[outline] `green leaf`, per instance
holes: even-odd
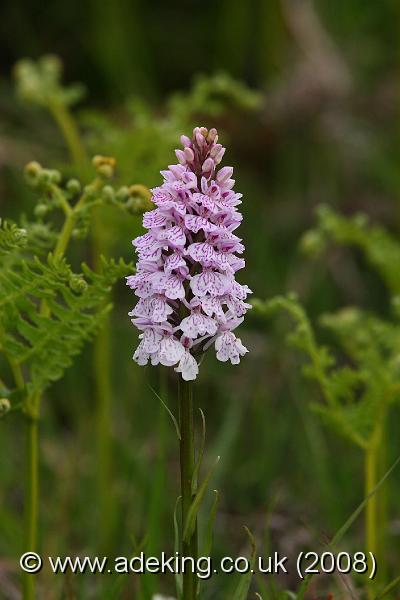
[[[19,250],[25,247],[27,243],[28,237],[26,229],[22,228],[19,228],[16,224],[0,220],[0,256],[7,254],[15,250]]]
[[[350,528],[359,515],[361,514],[369,500],[372,498],[400,463],[400,455],[376,485],[357,507],[337,532],[328,545],[328,547],[334,548],[341,540]],[[300,587],[297,596],[297,600],[303,600],[306,592],[310,584],[313,575],[311,574],[305,578]]]
[[[198,409],[200,413],[202,421],[202,430],[200,447],[197,460],[193,470],[192,479],[192,494],[194,495],[197,489],[198,475],[200,471],[202,463],[204,451],[205,444],[206,430],[206,426],[205,417],[203,412],[201,408]]]
[[[212,548],[213,540],[213,531],[219,503],[220,498],[218,490],[213,490],[215,495],[214,500],[212,504],[207,524],[205,537],[205,541],[204,556],[210,556]]]
[[[189,509],[183,533],[183,537],[184,541],[189,540],[194,532],[195,524],[198,512],[212,476],[220,459],[218,456],[215,462],[210,469],[205,478],[199,487],[197,492],[191,505]]]
[[[341,351],[336,359],[332,350],[318,344],[313,328],[304,309],[293,295],[285,297],[277,297],[265,303],[256,302],[254,307],[267,317],[277,311],[284,310],[291,316],[295,323],[295,328],[289,336],[290,343],[303,352],[308,360],[303,369],[304,375],[316,381],[320,387],[325,403],[312,406],[323,420],[337,432],[361,448],[365,448],[386,405],[400,399],[400,362],[398,349],[400,345],[400,328],[397,322],[386,321],[362,310],[350,307],[329,315],[324,315],[321,321],[337,338],[345,353],[348,363],[343,366],[338,366],[345,361]]]
[[[318,220],[316,227],[303,236],[303,249],[310,249],[309,239],[318,240],[317,244],[311,244],[313,254],[320,254],[326,247],[328,242],[332,241],[338,244],[357,247],[363,252],[367,260],[376,270],[393,294],[400,294],[400,275],[397,266],[400,261],[400,243],[394,236],[385,231],[382,227],[369,225],[367,215],[360,214],[350,218],[340,215],[329,207],[324,205],[318,208],[317,216]]]
[[[246,600],[248,595],[253,575],[254,568],[256,556],[256,547],[254,537],[248,528],[244,527],[245,530],[249,538],[251,546],[250,564],[250,568],[248,572],[241,576],[239,583],[233,595],[232,600]]]
[[[148,386],[153,393],[159,400],[164,408],[165,408],[173,423],[175,428],[178,439],[181,440],[181,435],[179,425],[174,415],[167,405],[160,396],[149,383]]]
[[[382,592],[376,596],[374,600],[381,600],[400,585],[400,576],[398,576],[384,588]]]
[[[74,84],[67,87],[63,85],[61,81],[62,71],[62,64],[59,58],[54,55],[44,55],[36,61],[27,58],[19,60],[14,67],[14,71],[17,87],[17,92],[20,98],[27,102],[37,105],[49,108],[53,103],[58,103],[62,105],[69,106],[74,104],[80,100],[84,95],[85,92],[83,84]]]
[[[17,364],[23,365],[28,374],[26,386],[28,395],[43,392],[50,383],[61,378],[65,371],[72,363],[73,357],[80,352],[84,343],[95,335],[111,307],[107,302],[111,286],[119,272],[120,267],[110,263],[104,263],[102,273],[95,273],[85,265],[81,265],[86,284],[80,292],[74,292],[70,287],[71,278],[75,275],[65,260],[57,260],[50,254],[45,261],[36,258],[20,260],[0,271],[0,329],[1,333],[0,346],[7,356]]]

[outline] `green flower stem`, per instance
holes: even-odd
[[[384,556],[384,552],[388,542],[388,529],[387,525],[389,517],[388,510],[388,486],[383,486],[379,492],[377,509],[378,513],[379,532],[378,539],[378,554],[381,558],[380,563],[380,568],[378,578],[381,582],[388,581],[388,566]],[[381,439],[378,451],[378,461],[377,465],[378,477],[379,481],[388,470],[388,449],[386,429],[387,427],[387,416],[385,416],[382,425],[382,430]]]
[[[179,400],[180,432],[181,436],[180,445],[181,492],[182,504],[182,509],[181,532],[182,538],[187,517],[193,498],[192,483],[195,460],[194,443],[193,400],[193,387],[191,382],[185,382],[180,377],[178,390]],[[195,600],[197,588],[197,574],[189,568],[183,574],[183,600]],[[190,539],[187,542],[182,540],[181,547],[182,556],[197,559],[197,527],[195,527],[194,532]]]
[[[383,409],[365,452],[365,494],[368,500],[365,511],[365,539],[366,551],[373,554],[379,566],[380,563],[379,529],[385,528],[385,523],[381,523],[378,530],[378,510],[379,506],[377,492],[374,491],[380,478],[379,467],[379,459],[381,450],[382,436],[385,417]],[[372,600],[375,596],[376,581],[369,581],[367,592],[368,599]]]
[[[24,522],[24,543],[23,552],[30,551],[35,551],[37,543],[38,490],[38,445],[37,424],[35,418],[28,418],[27,422],[26,445],[26,454],[27,458],[26,465],[25,485]],[[35,596],[35,580],[33,575],[23,571],[23,594],[24,600],[33,600]],[[21,366],[6,354],[6,358],[8,361],[18,390],[24,390],[25,383]],[[29,400],[26,407],[30,406]],[[28,415],[27,409],[24,414]]]
[[[77,213],[81,209],[85,202],[87,197],[84,192],[74,207],[70,207],[70,210],[65,210],[66,217],[53,253],[55,258],[61,258],[65,253],[71,238],[73,230],[75,226]],[[39,311],[41,316],[50,317],[50,310],[46,301],[42,301]],[[92,189],[95,191],[101,187],[102,183],[100,179],[96,178],[92,183]],[[40,402],[38,401],[33,404],[40,404]]]
[[[37,420],[35,416],[35,412],[32,408],[32,402],[28,400],[25,409],[25,413],[27,418],[26,427],[26,463],[25,486],[24,519],[24,543],[23,552],[36,550],[37,546],[38,499],[38,435]],[[33,600],[35,597],[35,576],[24,571],[23,576],[23,594],[24,600]],[[21,390],[25,387],[25,383],[22,371],[21,366],[9,357],[7,357],[10,365],[17,388]]]
[[[377,546],[377,501],[376,494],[373,494],[369,499],[366,508],[365,522],[366,528],[366,543],[367,551],[376,554]],[[377,462],[378,454],[376,446],[373,444],[366,450],[365,457],[365,492],[367,497],[377,485]]]
[[[66,218],[56,245],[54,252],[55,258],[61,258],[65,253],[71,238],[72,233],[76,223],[76,217],[78,212],[84,204],[87,196],[84,192],[76,204],[70,211],[66,211]],[[102,184],[100,179],[96,178],[91,184],[94,191],[99,190]]]
[[[38,509],[38,490],[39,486],[38,469],[38,425],[37,418],[32,417],[27,419],[27,425],[26,442],[27,446],[26,450],[27,454],[26,486],[25,505],[25,539],[24,552],[30,551],[37,552]],[[35,575],[24,572],[23,589],[23,594],[24,600],[33,600],[35,597]]]
[[[36,419],[32,417],[27,419],[26,444],[26,453],[27,459],[26,464],[25,487],[26,492],[25,496],[24,511],[24,545],[23,552],[36,550],[37,544],[38,499],[38,438],[37,423]],[[33,600],[35,597],[35,576],[25,572],[23,574],[23,594],[24,600]],[[25,383],[22,371],[21,366],[9,357],[7,357],[10,365],[17,388],[21,390],[25,387]]]
[[[367,553],[372,552],[376,559],[377,545],[377,501],[376,494],[373,494],[369,499],[366,506],[365,517],[365,525],[366,549]],[[367,497],[377,485],[377,462],[378,454],[375,444],[373,444],[365,451],[365,492]],[[372,581],[368,586],[367,594],[369,600],[374,599],[374,587]]]
[[[81,173],[83,169],[87,164],[87,158],[85,149],[82,143],[80,134],[74,119],[66,106],[56,100],[52,100],[48,105],[49,110],[60,129],[67,145],[72,158],[79,171]]]
[[[56,245],[54,252],[54,257],[59,258],[63,256],[66,250],[76,222],[76,218],[75,211],[72,211],[67,217],[65,221]]]
[[[25,385],[21,367],[18,363],[17,363],[12,359],[8,357],[7,356],[13,375],[14,379],[16,383],[18,389],[23,389],[24,385]]]

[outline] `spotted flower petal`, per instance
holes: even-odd
[[[186,262],[182,256],[176,253],[175,253],[168,256],[165,260],[164,265],[164,269],[165,273],[170,274],[174,271],[179,270],[181,273],[182,268],[188,272],[188,270]]]
[[[189,351],[185,351],[185,352],[180,360],[179,365],[175,369],[176,372],[181,373],[182,377],[185,381],[191,381],[196,379],[199,372],[199,368],[197,363],[195,359]]]
[[[172,227],[164,229],[159,233],[157,237],[158,241],[163,241],[168,242],[171,246],[176,247],[184,246],[186,241],[186,237],[183,229],[180,226],[176,225]]]
[[[160,344],[159,359],[161,364],[165,366],[172,366],[179,362],[185,352],[185,349],[181,342],[171,336],[168,336],[163,338]]]
[[[167,215],[163,213],[158,209],[152,211],[146,212],[143,217],[143,227],[150,229],[151,228],[155,228],[162,227],[168,223],[168,219]]]
[[[164,283],[165,296],[170,299],[174,300],[175,299],[183,299],[185,296],[185,289],[183,283],[182,278],[176,275],[171,274],[168,276],[166,276]]]
[[[248,352],[247,348],[243,345],[240,339],[235,336],[232,332],[227,331],[218,336],[215,342],[215,346],[217,353],[217,359],[223,362],[230,360],[232,364],[238,364],[240,361],[240,357]]]
[[[153,328],[147,328],[141,335],[142,340],[141,344],[144,351],[150,354],[159,350],[161,339],[162,341],[162,335]]]
[[[180,327],[182,331],[188,338],[195,339],[199,336],[203,336],[207,334],[212,336],[216,333],[218,326],[217,322],[214,319],[199,312],[192,312],[192,314],[184,318],[181,322]]]
[[[149,353],[144,350],[143,346],[143,342],[140,342],[139,346],[137,348],[134,353],[133,358],[134,361],[141,366],[145,366],[148,362],[150,355]]]
[[[199,297],[203,297],[207,294],[214,296],[222,296],[228,288],[229,282],[226,275],[209,269],[204,269],[200,274],[193,276],[190,282],[190,286],[194,294]]]

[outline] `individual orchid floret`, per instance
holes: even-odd
[[[132,322],[140,331],[140,343],[132,358],[140,365],[159,364],[173,367],[187,381],[196,379],[199,371],[199,360],[207,349],[214,346],[218,360],[237,364],[248,350],[233,332],[242,321],[251,305],[245,301],[252,290],[236,281],[234,274],[245,267],[243,242],[234,232],[243,220],[238,208],[242,195],[234,192],[233,167],[218,167],[226,150],[218,142],[217,130],[195,127],[192,138],[181,136],[182,149],[175,150],[179,163],[161,172],[164,180],[162,185],[152,190],[152,200],[156,208],[144,214],[143,225],[147,232],[133,241],[138,257],[136,274],[127,277],[127,285],[134,290],[139,300],[131,312]]]

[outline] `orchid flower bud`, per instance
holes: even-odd
[[[184,154],[187,162],[193,162],[194,160],[194,153],[192,149],[188,147],[186,147],[184,151]]]
[[[178,149],[174,151],[176,155],[180,164],[185,165],[186,163],[186,159],[184,151]]]
[[[215,165],[213,159],[209,157],[204,162],[202,166],[202,171],[204,174],[211,173]]]
[[[233,168],[231,167],[225,166],[217,173],[216,180],[219,183],[223,183],[229,179],[230,179],[233,173]]]
[[[182,135],[180,138],[181,144],[185,147],[190,147],[192,143],[191,139],[187,136],[186,135]]]
[[[225,153],[225,148],[222,147],[221,149],[215,157],[214,160],[216,165],[217,165],[221,162],[223,157]]]

